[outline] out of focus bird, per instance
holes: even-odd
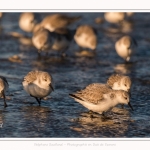
[[[125,16],[125,13],[123,12],[106,12],[104,15],[105,20],[110,23],[115,23],[113,24],[119,23],[124,20]]]
[[[59,34],[60,32],[64,32],[64,31],[63,31],[51,32],[48,30],[44,28],[40,28],[37,32],[35,32],[32,38],[32,41],[34,45],[38,50],[39,53],[43,51],[45,52],[56,51],[62,55],[64,55],[66,51],[70,44],[70,42],[73,38],[73,34],[76,31],[72,31],[73,33],[69,32],[69,30],[64,33]]]
[[[90,49],[94,51],[96,50],[97,44],[97,33],[96,31],[92,26],[88,25],[80,25],[76,30],[76,32],[74,36],[74,39],[76,43],[77,43],[79,47],[84,48]]]
[[[5,77],[1,76],[0,77],[0,97],[3,97],[4,101],[4,107],[7,107],[6,100],[5,92],[6,92],[9,86],[9,85]]]
[[[47,29],[52,32],[56,30],[57,29],[61,28],[65,28],[69,25],[75,22],[80,19],[81,19],[81,16],[73,17],[67,15],[61,14],[51,14],[53,15],[49,15],[44,18],[41,22],[42,23],[37,24],[34,30],[35,33],[40,27],[43,27]]]
[[[19,26],[23,31],[28,32],[33,32],[33,31],[35,27],[41,20],[40,14],[36,13],[28,12],[24,12],[26,13],[22,13],[19,18]]]
[[[126,36],[128,35],[121,37],[117,42],[116,40],[115,47],[117,54],[127,62],[128,62],[135,51],[136,46],[137,48],[137,43],[135,39],[130,36]]]

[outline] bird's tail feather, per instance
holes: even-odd
[[[84,100],[74,94],[69,94],[69,96],[73,97],[71,98],[76,98],[76,99],[84,101]]]

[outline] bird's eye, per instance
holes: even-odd
[[[127,86],[126,83],[125,86]]]
[[[124,98],[127,99],[127,97]]]
[[[43,79],[46,81],[47,81],[47,79]]]

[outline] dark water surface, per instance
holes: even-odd
[[[68,13],[71,15],[81,15],[83,16],[82,20],[69,27],[74,28],[80,24],[90,24],[97,28],[99,41],[96,57],[91,58],[83,57],[78,57],[74,54],[78,51],[78,47],[73,41],[67,53],[69,57],[61,58],[53,55],[48,58],[39,60],[37,57],[37,50],[32,46],[25,45],[20,42],[16,39],[8,35],[9,32],[18,32],[22,34],[24,33],[18,26],[18,20],[20,13],[5,13],[1,22],[1,26],[2,30],[0,36],[0,74],[6,77],[10,85],[9,92],[7,95],[7,100],[8,108],[3,108],[3,99],[0,100],[0,123],[4,123],[0,131],[0,137],[42,137],[59,138],[68,137],[72,138],[77,137],[97,137],[101,138],[106,137],[150,137],[150,13],[135,13],[131,21],[129,22],[124,22],[124,26],[120,29],[111,26],[107,23],[99,24],[94,23],[95,18],[103,16],[103,13]],[[98,82],[105,83],[108,77],[114,73],[122,73],[131,77],[133,85],[131,91],[132,96],[131,101],[134,111],[132,111],[127,105],[123,110],[119,106],[106,114],[110,118],[104,119],[100,117],[91,119],[87,112],[88,110],[68,96],[68,94],[83,88],[91,83]],[[53,77],[55,82],[55,91],[48,96],[48,100],[43,100],[41,106],[38,106],[36,100],[24,92],[22,85],[22,79],[28,72],[36,69],[46,71],[50,73]],[[125,64],[123,60],[116,54],[114,47],[115,41],[121,36],[128,33],[136,38],[138,45],[137,51],[129,64]],[[20,60],[18,62],[14,62],[10,58],[15,55],[19,56]],[[23,41],[30,40],[31,39],[23,39]],[[44,12],[41,16],[47,15]],[[30,36],[30,34],[25,33],[26,35]]]

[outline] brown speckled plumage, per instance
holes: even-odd
[[[130,77],[118,74],[114,74],[110,76],[107,81],[107,85],[111,87],[112,87],[115,82],[118,82],[119,83],[123,77],[126,85],[127,83],[131,84],[131,80]]]
[[[75,95],[75,96],[80,98],[81,99],[85,101],[92,102],[90,103],[96,104],[100,102],[103,98],[103,94],[105,94],[114,91],[106,85],[104,84],[97,83],[93,83],[93,84],[88,85],[85,89],[78,91],[75,93],[74,93],[70,95]]]
[[[110,76],[107,81],[107,85],[111,87],[112,87],[114,83],[119,81],[120,79],[121,81],[122,75],[118,74],[114,74]]]
[[[44,77],[42,78],[46,78],[45,79],[50,77],[50,76],[47,72],[37,71],[33,71],[29,72],[24,78],[24,81],[28,82],[26,83],[31,83],[35,81],[36,80],[38,76],[42,75]]]
[[[62,14],[55,14],[47,16],[46,16],[41,23],[42,28],[43,27],[47,24],[51,24],[51,27],[52,25],[55,29],[60,28],[66,27],[66,26],[71,24],[72,23],[73,23],[81,18],[82,17],[72,17]]]

